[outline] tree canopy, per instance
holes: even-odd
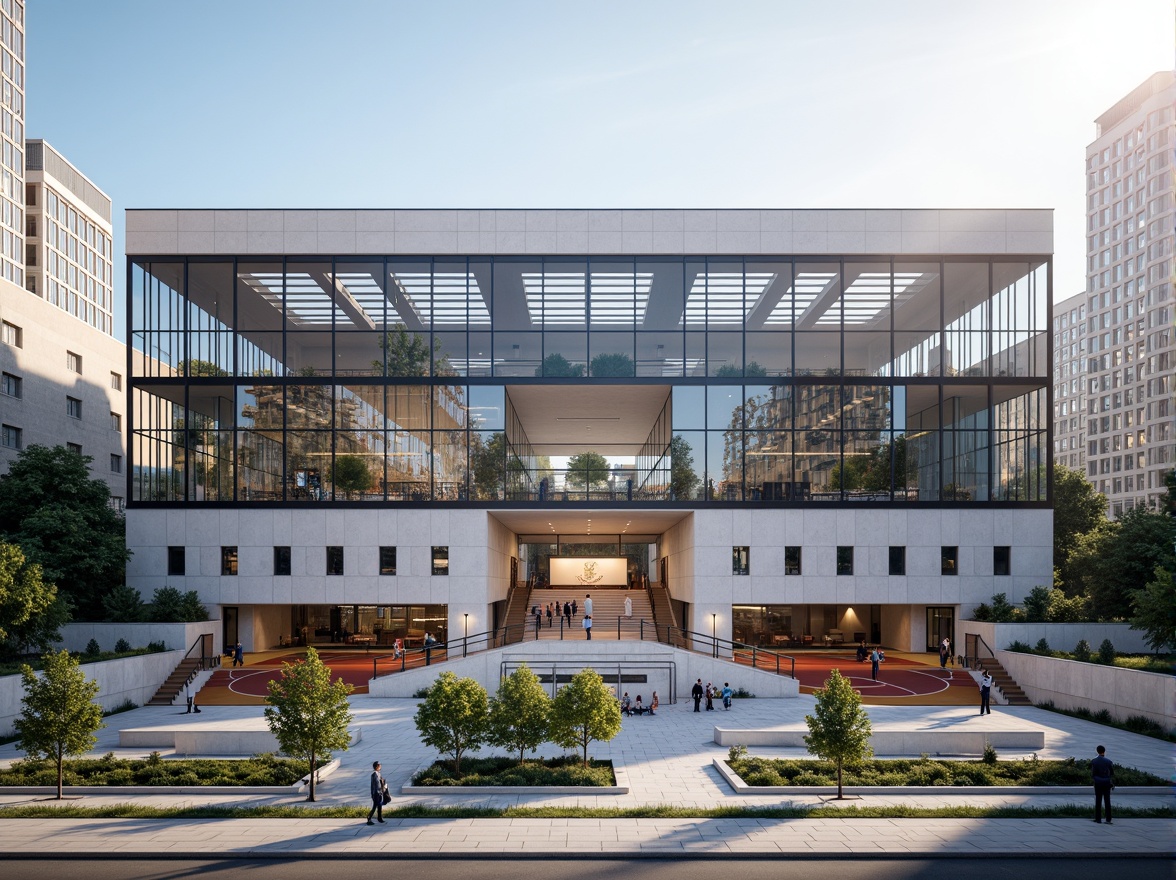
[[[1080,539],[1070,561],[1072,583],[1090,598],[1093,611],[1101,619],[1129,619],[1132,615],[1132,592],[1143,589],[1153,577],[1156,567],[1176,568],[1173,558],[1173,543],[1176,538],[1176,519],[1139,507],[1124,513],[1118,520],[1106,523]]]
[[[549,731],[550,740],[563,747],[581,749],[584,766],[588,765],[588,747],[594,741],[610,741],[621,730],[621,717],[619,703],[600,675],[589,667],[574,675],[570,683],[559,690],[553,702]]]
[[[1149,647],[1158,652],[1166,648],[1176,648],[1176,577],[1171,570],[1158,567],[1154,571],[1154,577],[1143,588],[1132,592],[1133,614],[1130,628],[1144,632]]]
[[[569,459],[566,481],[569,485],[591,489],[606,484],[611,470],[607,461],[603,455],[594,451],[589,451],[576,454]]]
[[[315,649],[308,647],[305,660],[283,663],[280,678],[269,681],[264,716],[282,750],[287,754],[308,760],[310,771],[308,801],[315,801],[317,766],[330,759],[332,751],[346,751],[350,744],[349,725],[352,719],[348,698],[354,688],[340,678],[332,682],[330,668],[324,665]]]
[[[601,353],[592,358],[590,363],[589,372],[592,377],[631,377],[635,375],[635,370],[633,361],[629,355],[622,353]]]
[[[677,434],[672,437],[670,445],[670,488],[673,498],[677,500],[690,500],[695,498],[702,480],[695,469],[692,447],[683,435]]]
[[[490,700],[487,741],[491,744],[518,753],[520,765],[527,751],[535,751],[547,738],[552,703],[538,677],[523,663],[502,681],[494,697]]]
[[[1081,472],[1060,464],[1054,464],[1054,539],[1053,564],[1063,588],[1072,593],[1076,586],[1070,563],[1083,537],[1107,524],[1107,498],[1095,491],[1094,487]]]
[[[23,553],[18,546],[0,542],[0,654],[11,657],[25,653],[30,649],[45,651],[60,638],[59,627],[69,620],[69,607],[67,602],[59,597],[55,585],[43,581],[40,565],[27,562]]]
[[[836,763],[839,800],[843,798],[843,766],[854,766],[872,754],[870,739],[872,729],[869,717],[862,707],[860,695],[854,690],[848,679],[844,678],[837,669],[833,669],[824,687],[816,692],[815,714],[804,716],[810,733],[803,738],[810,751],[822,759]]]
[[[584,364],[578,364],[574,365],[558,352],[553,352],[545,357],[540,366],[536,368],[535,373],[536,377],[582,377],[584,373]]]
[[[361,456],[350,454],[342,454],[335,457],[334,463],[331,474],[336,493],[342,493],[349,499],[354,493],[367,491],[373,487],[374,481],[372,474],[367,464]]]
[[[414,721],[424,743],[435,748],[441,753],[452,757],[455,775],[460,775],[461,758],[467,751],[476,750],[486,741],[488,730],[488,696],[482,685],[472,678],[459,678],[451,672],[443,672],[430,687],[426,697],[418,707]]]
[[[76,659],[65,650],[44,655],[42,670],[39,676],[28,664],[21,667],[22,684],[25,692],[22,702],[22,715],[15,722],[20,748],[34,759],[53,759],[57,773],[57,799],[62,799],[64,757],[83,754],[97,744],[96,731],[104,726],[101,706],[94,702],[99,690],[98,684],[86,678]]]
[[[100,620],[105,616],[101,598],[124,581],[126,563],[131,554],[126,548],[124,519],[111,507],[108,484],[89,475],[90,456],[81,456],[63,446],[51,447],[36,445],[27,447],[9,466],[7,478],[0,481],[0,540],[19,545],[28,562],[41,566],[43,580],[57,585],[60,594],[71,602],[75,616],[85,620]]]

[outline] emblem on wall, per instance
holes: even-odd
[[[582,585],[591,585],[596,583],[603,579],[603,574],[597,573],[596,562],[584,562],[583,574],[578,576],[578,579]]]

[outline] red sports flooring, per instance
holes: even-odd
[[[946,705],[970,705],[978,702],[977,686],[967,671],[951,668],[940,670],[937,656],[889,653],[880,668],[878,681],[872,681],[870,662],[857,662],[852,652],[813,652],[795,654],[795,671],[803,693],[811,693],[822,686],[833,668],[838,668],[868,704]],[[245,667],[225,666],[217,670],[200,692],[198,701],[205,705],[260,705],[264,703],[268,682],[278,676],[283,662],[295,662],[304,656],[303,650],[288,650],[248,655]],[[323,650],[319,656],[331,670],[332,679],[341,678],[354,687],[356,693],[367,693],[375,660],[382,675],[399,671],[401,664],[383,652],[343,651]],[[757,667],[776,669],[775,655],[758,654]],[[423,655],[413,653],[407,663],[408,669],[423,665]],[[436,664],[446,659],[444,650],[434,650],[432,663]],[[791,663],[781,657],[781,672],[790,672]],[[751,657],[740,656],[737,661],[749,666]]]

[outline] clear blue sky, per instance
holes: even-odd
[[[604,2],[321,0],[29,0],[27,15],[27,135],[49,140],[115,200],[117,252],[122,250],[122,209],[133,207],[1055,207],[1055,294],[1059,299],[1084,289],[1084,148],[1095,136],[1093,119],[1154,71],[1173,67],[1172,0],[922,0],[704,3],[687,0]]]

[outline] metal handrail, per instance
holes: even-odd
[[[702,644],[711,657],[720,659],[720,649],[730,650],[732,662],[737,662],[740,656],[748,657],[753,668],[773,671],[778,675],[786,674],[795,680],[795,657],[774,650],[704,634],[675,627],[652,624],[654,641],[662,641],[660,635],[663,630],[666,634],[666,643],[670,643],[671,638],[676,635],[684,648],[699,653],[703,652],[693,645]],[[767,668],[760,665],[760,658],[772,658]],[[781,660],[787,661],[787,672],[782,668]],[[642,625],[641,638],[645,639],[645,629]]]
[[[221,655],[214,653],[212,649],[213,637],[211,633],[204,633],[198,636],[183,658],[181,662],[188,660],[196,649],[200,647],[200,658],[199,665],[196,671],[201,671],[221,666]]]
[[[677,664],[672,660],[656,661],[618,661],[595,662],[588,664],[578,661],[503,660],[500,664],[500,681],[506,677],[510,668],[525,665],[543,681],[550,674],[551,696],[555,698],[560,681],[559,671],[563,669],[579,671],[590,667],[608,681],[611,677],[614,668],[618,700],[623,690],[623,676],[626,671],[646,669],[664,670],[668,673],[669,695],[665,702],[672,704],[676,702]],[[602,673],[606,669],[611,671],[609,675]],[[570,680],[570,674],[564,680]]]
[[[965,633],[965,640],[964,667],[970,669],[979,669],[981,661],[985,659],[996,659],[995,654],[979,633]],[[982,648],[986,656],[982,655],[981,648]]]

